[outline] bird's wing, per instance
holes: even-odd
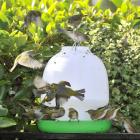
[[[14,62],[14,64],[10,70],[11,73],[13,70],[14,70],[18,63],[16,62]]]
[[[28,50],[30,51],[26,51],[24,52],[31,56],[34,56],[35,54],[36,53],[32,50]]]
[[[20,65],[24,66],[29,68],[38,69],[43,67],[43,64],[40,62],[36,60],[31,57],[27,56],[23,57],[21,57],[18,62]]]
[[[124,127],[128,133],[135,133],[136,131],[133,126],[132,122],[131,121],[127,119],[128,120],[124,120]]]

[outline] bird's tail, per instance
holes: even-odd
[[[78,93],[80,94],[76,96],[75,97],[82,101],[84,100],[85,95],[83,94]]]
[[[80,89],[82,90],[76,90],[76,91],[78,95],[76,96],[74,97],[76,97],[80,100],[83,101],[84,100],[84,96],[86,95],[80,93],[85,93],[85,89]]]
[[[80,89],[82,90],[76,90],[76,92],[81,93],[85,93],[85,89]]]
[[[8,71],[12,72],[13,72],[13,71],[15,68],[17,64],[12,65],[14,66]]]

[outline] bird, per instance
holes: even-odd
[[[78,90],[74,90],[69,87],[65,86],[68,85],[70,85],[70,82],[69,84],[65,81],[60,81],[58,84],[54,83],[51,84],[51,89],[52,87],[53,93],[54,93],[57,95],[55,96],[56,100],[56,108],[59,108],[60,106],[60,104],[62,104],[66,101],[72,96],[76,97],[77,98],[82,101],[84,100],[84,94],[81,93],[85,93],[85,89]]]
[[[83,24],[82,19],[85,15],[86,16],[88,15],[86,14],[83,15],[80,10],[79,13],[80,14],[73,15],[68,18],[68,22],[74,29],[72,30],[77,31]]]
[[[37,60],[32,57],[36,55],[33,50],[27,50],[29,51],[25,51],[18,55],[15,60],[14,63],[14,64],[10,70],[11,73],[14,69],[15,69],[18,64],[29,68],[35,69],[39,69],[43,67],[45,65],[43,64]]]
[[[69,108],[69,114],[68,112],[69,121],[76,120],[79,122],[78,116],[79,118],[78,111],[77,110],[73,108]]]
[[[22,27],[23,28],[28,27],[31,23],[35,23],[37,26],[42,25],[41,16],[41,12],[36,10],[30,10],[27,14],[24,19],[24,23]]]
[[[74,41],[74,45],[77,44],[81,44],[79,43],[83,42],[87,40],[87,36],[81,33],[74,31],[68,31],[64,29],[62,29],[59,27],[58,26],[58,31],[63,33],[73,40]]]
[[[74,15],[68,18],[68,23],[75,27],[77,27],[81,22],[83,15],[81,14],[76,14],[78,15]]]
[[[38,120],[42,119],[44,115],[43,114],[41,111],[41,108],[37,106],[32,106],[34,107],[28,106],[30,107],[25,106],[22,104],[18,102],[18,105],[24,109],[26,111],[22,113],[22,115],[28,117],[29,119],[33,119],[36,118]]]
[[[132,120],[131,122],[128,118],[124,118],[126,119],[123,119],[123,125],[125,129],[128,133],[136,133],[136,130],[133,125]]]
[[[38,75],[36,76],[35,77],[33,81],[33,85],[34,85],[36,89],[33,89],[32,91],[35,97],[41,97],[41,102],[47,101],[48,102],[49,102],[54,99],[56,94],[54,93],[50,86],[50,84],[45,81],[39,76]],[[42,95],[44,96],[41,96]]]
[[[44,119],[48,119],[55,120],[57,118],[64,116],[65,112],[64,107],[63,109],[62,107],[58,109],[54,108],[52,109],[50,108],[44,111],[44,112],[45,116],[44,114]]]
[[[117,108],[112,108],[110,109],[109,109],[104,117],[104,119],[110,120],[114,120],[115,119],[120,108],[115,109]]]
[[[106,114],[108,110],[107,108],[102,108],[95,110],[89,109],[91,110],[85,111],[89,113],[90,117],[92,120],[96,120],[103,119]]]
[[[37,93],[42,94],[46,94],[46,96],[44,96],[44,100],[46,101],[50,101],[54,99],[55,97],[56,107],[57,108],[61,107],[59,106],[61,105],[66,101],[72,96],[76,97],[77,98],[82,101],[84,100],[84,94],[81,93],[85,93],[85,89],[75,90],[71,89],[71,84],[67,81],[61,81],[57,83],[54,83],[50,84],[42,80],[44,79],[40,78],[42,77],[36,76],[33,83],[34,83],[34,85],[37,89]]]

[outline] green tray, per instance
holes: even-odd
[[[101,120],[85,121],[78,121],[80,122],[74,121],[70,121],[72,122],[66,121],[55,121],[45,120],[42,120],[38,121],[38,127],[41,131],[51,133],[100,133],[98,132],[103,133],[109,131],[111,127],[111,121],[107,120]]]

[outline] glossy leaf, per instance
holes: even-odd
[[[5,128],[13,126],[17,125],[16,124],[15,120],[14,120],[10,118],[4,117],[0,117],[0,128]]]
[[[6,116],[8,113],[8,109],[3,107],[4,106],[0,105],[0,118],[2,116]]]

